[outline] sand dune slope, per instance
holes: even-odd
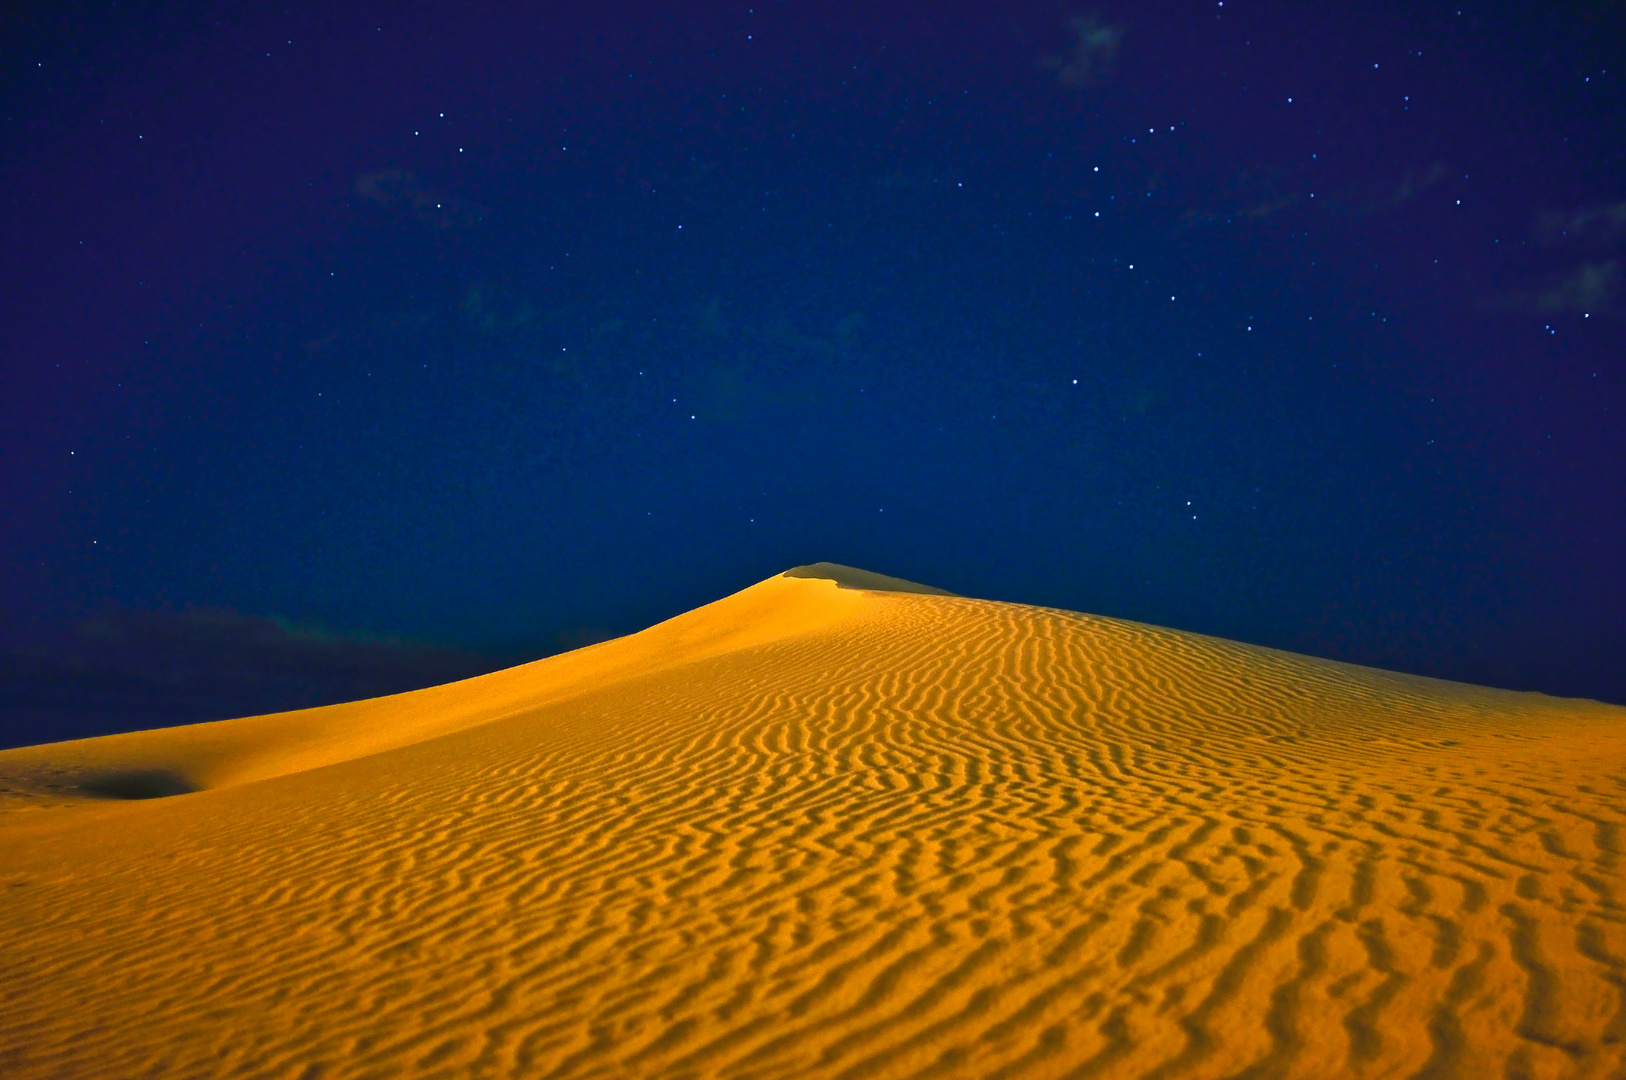
[[[1451,1077],[1607,1077],[1626,1070],[1626,919],[1620,846],[1626,815],[1626,710],[1392,675],[1109,619],[940,595],[822,565],[769,581],[632,637],[447,687],[326,709],[0,753],[0,1076],[29,1077]]]

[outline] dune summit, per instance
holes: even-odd
[[[326,708],[0,752],[0,1074],[9,1077],[1254,1077],[1606,1077],[1626,1069],[1626,935],[1620,843],[1626,816],[1626,709],[1401,676],[1122,621],[960,597],[845,567],[802,567],[625,638],[442,687]]]

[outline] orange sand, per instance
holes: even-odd
[[[825,564],[772,579],[633,636],[448,686],[337,707],[0,752],[0,1077],[979,1077],[1604,1077],[1626,1071],[1626,933],[1620,841],[1626,817],[1626,709],[1389,674],[1111,619],[954,597]]]

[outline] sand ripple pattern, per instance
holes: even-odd
[[[555,1077],[559,1078],[1608,1077],[1626,1069],[1626,927],[1619,901],[1626,784],[1623,710],[1406,678],[1075,613],[946,597],[875,594],[840,624],[594,688],[565,701],[418,745],[240,787],[141,802],[85,803],[8,815],[0,824],[0,1074],[9,1077]]]

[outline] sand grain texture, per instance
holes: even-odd
[[[1112,619],[914,591],[824,567],[772,579],[637,635],[454,685],[343,706],[0,753],[0,1075],[7,1077],[1110,1077],[1608,1077],[1626,1069],[1626,928],[1618,901],[1626,804],[1626,709],[1391,675]]]

